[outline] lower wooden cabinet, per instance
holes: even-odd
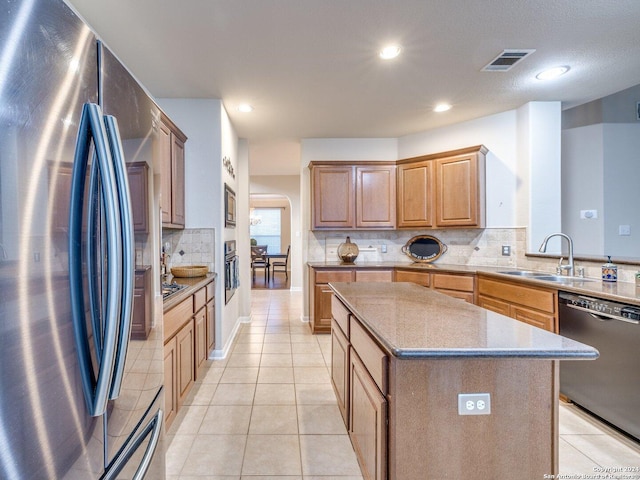
[[[478,295],[477,302],[478,306],[503,314],[537,327],[556,333],[558,332],[557,300],[557,291],[538,287],[532,287],[516,281],[506,281],[485,277],[480,274],[478,278]]]
[[[178,409],[182,406],[187,395],[195,380],[195,357],[194,353],[195,339],[194,321],[189,321],[178,333],[176,336],[178,383]]]
[[[184,299],[165,313],[163,318],[165,339],[164,344],[164,375],[166,422],[168,428],[200,374],[202,368],[205,364],[210,352],[215,346],[215,314],[214,283],[211,282]]]
[[[168,430],[178,411],[177,390],[177,368],[178,362],[177,357],[176,338],[174,337],[164,345],[164,382],[165,404],[165,425]]]
[[[352,351],[350,355],[350,410],[349,433],[364,479],[381,480],[386,478],[386,459],[387,447],[386,443],[387,417],[387,402],[356,353]]]
[[[331,378],[337,401],[339,408],[346,426],[349,427],[349,405],[348,401],[349,383],[349,342],[339,325],[333,320],[332,325]]]

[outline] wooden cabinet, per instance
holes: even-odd
[[[475,274],[442,273],[426,272],[400,268],[395,270],[394,282],[410,282],[430,288],[452,297],[461,299],[473,304],[475,297]]]
[[[178,411],[177,384],[177,378],[178,364],[176,342],[176,336],[164,344],[164,382],[165,404],[165,415],[166,429],[169,428]]]
[[[397,204],[397,228],[418,228],[431,227],[433,224],[434,178],[432,161],[427,160],[398,165],[397,178],[398,199]]]
[[[355,167],[356,175],[356,229],[391,229],[396,227],[396,165],[370,166],[359,166]]]
[[[131,331],[131,339],[136,340],[146,340],[149,334],[151,328],[152,300],[152,290],[151,267],[145,267],[141,268],[136,268],[134,280],[134,296],[133,311]]]
[[[163,317],[164,329],[164,350],[165,406],[167,413],[167,427],[168,427],[186,398],[206,361],[212,348],[214,348],[215,328],[214,298],[215,282],[211,281],[197,290],[165,312]]]
[[[375,480],[386,479],[386,463],[387,447],[386,443],[387,431],[387,402],[363,364],[356,352],[352,349],[350,360],[350,417],[349,434],[364,478]]]
[[[345,424],[348,428],[349,422],[348,414],[349,410],[348,396],[349,386],[349,343],[345,334],[335,320],[333,320],[331,330],[332,334],[331,367],[331,378],[338,405]]]
[[[188,321],[176,335],[177,378],[178,409],[181,407],[195,380],[195,330],[193,321]]]
[[[515,280],[511,281],[485,277],[479,274],[478,281],[478,299],[477,304],[482,307],[511,317],[537,327],[557,333],[558,329],[557,306],[557,291],[526,285]]]
[[[474,303],[474,294],[475,290],[474,286],[475,282],[475,275],[471,274],[434,273],[432,273],[431,286],[434,290],[438,291],[452,297],[461,299],[472,304]]]
[[[435,187],[436,197],[435,202],[436,210],[435,221],[436,227],[484,227],[485,198],[484,193],[484,153],[474,152],[435,160]]]
[[[387,402],[385,395],[387,389],[388,359],[385,353],[369,335],[359,322],[334,295],[331,300],[332,316],[332,329],[331,378],[338,405],[347,428],[364,478],[369,479],[386,479],[387,433]]]
[[[159,157],[161,168],[161,207],[163,227],[176,228],[184,228],[185,222],[185,166],[184,145],[187,138],[168,117],[163,116],[159,124],[156,138],[157,146],[157,153]]]
[[[127,165],[128,179],[131,197],[132,217],[134,233],[148,233],[149,228],[148,197],[148,165],[144,162],[134,162]]]
[[[350,268],[326,269],[316,269],[309,266],[310,326],[312,333],[329,333],[331,329],[331,299],[333,292],[328,285],[329,282],[347,282],[355,280],[355,276],[354,269]]]
[[[310,167],[311,171],[312,229],[316,230],[327,229],[394,229],[396,221],[396,181],[395,164],[376,162],[347,163],[343,162],[311,162]]]
[[[411,158],[398,161],[397,189],[398,193],[397,207],[398,215],[398,228],[439,228],[460,227],[483,228],[485,220],[485,158],[487,150],[483,145],[468,148]]]

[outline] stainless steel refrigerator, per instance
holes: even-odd
[[[153,166],[153,142],[159,110],[138,83],[62,0],[0,0],[0,479],[164,478],[162,324],[157,322],[145,340],[130,339],[134,278],[134,241],[143,246],[149,239],[133,231],[127,176],[127,162],[145,162]]]

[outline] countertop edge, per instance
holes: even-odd
[[[407,359],[482,358],[523,358],[549,360],[593,360],[599,357],[599,352],[591,346],[589,350],[566,349],[562,351],[541,349],[478,348],[426,348],[422,349],[412,348],[400,348],[392,344],[374,328],[370,324],[345,297],[339,290],[340,283],[351,283],[358,284],[355,282],[339,282],[328,285],[339,300],[346,305],[350,312],[385,351],[389,354],[399,359]],[[508,320],[515,322],[519,321],[505,316]],[[558,335],[548,331],[550,335]],[[367,283],[362,283],[363,289]],[[419,286],[415,287],[424,288]]]

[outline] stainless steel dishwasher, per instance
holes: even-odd
[[[592,346],[599,350],[600,357],[594,361],[570,361],[560,362],[560,391],[574,402],[621,430],[640,440],[640,307],[564,292],[559,292],[559,330],[561,335]]]

